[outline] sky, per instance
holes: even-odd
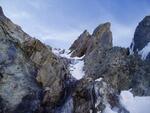
[[[91,33],[92,33],[95,28],[100,24],[107,22],[111,22],[111,30],[113,34],[113,45],[115,46],[128,47],[130,44],[134,35],[135,28],[138,24],[146,15],[150,15],[150,0],[0,0],[0,5],[3,9],[6,16],[12,20],[15,23],[22,27],[22,29],[30,35],[39,39],[43,42],[53,47],[64,48],[68,48],[77,37],[86,29]]]

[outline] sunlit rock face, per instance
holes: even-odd
[[[36,39],[32,39],[23,43],[23,49],[28,56],[31,60],[36,66],[38,68],[36,78],[37,82],[40,83],[45,90],[45,94],[43,99],[43,103],[47,105],[46,106],[52,107],[58,102],[60,98],[63,93],[63,89],[65,88],[65,80],[69,79],[69,72],[67,68],[68,67],[64,65],[63,60],[59,59],[56,55],[53,54],[51,48],[50,48],[46,46],[38,40]]]
[[[89,45],[92,41],[91,38],[92,38],[88,31],[86,29],[78,38],[78,39],[74,41],[75,42],[71,45],[70,49],[72,53],[73,52],[71,56],[74,57],[76,56],[81,57],[86,53]]]
[[[78,39],[74,41],[74,42],[70,48],[70,49],[72,53],[71,57],[72,56],[73,57],[78,56],[76,57],[80,57],[84,55],[88,54],[92,51],[97,47],[99,46],[105,48],[111,48],[112,46],[112,34],[110,30],[110,23],[108,22],[109,23],[100,24],[94,31],[92,35],[91,36],[87,30],[85,30],[78,38]]]
[[[136,29],[134,36],[133,41],[131,45],[131,47],[132,51],[136,54],[139,54],[143,60],[148,59],[146,60],[150,60],[150,43],[149,45],[150,41],[150,16],[146,16],[139,24]]]

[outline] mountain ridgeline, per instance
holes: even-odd
[[[119,103],[119,95],[122,90],[129,90],[136,96],[150,96],[150,16],[147,16],[141,21],[136,29],[130,48],[114,47],[112,41],[111,23],[108,22],[100,25],[96,28],[92,34],[91,34],[86,30],[76,39],[69,49],[72,58],[75,57],[81,57],[84,62],[84,66],[83,68],[85,75],[81,79],[77,80],[72,76],[69,66],[72,62],[72,60],[64,57],[59,56],[53,53],[53,48],[44,44],[39,40],[30,36],[21,29],[21,27],[15,24],[5,16],[1,7],[0,8],[0,113],[99,113],[103,113],[107,105],[109,104],[111,108],[117,108],[117,113],[128,113],[130,112]]]

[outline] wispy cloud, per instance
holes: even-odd
[[[114,45],[126,47],[130,45],[136,25],[144,16],[150,12],[150,8],[147,4],[147,0],[140,1],[134,0],[130,0],[122,1],[118,0],[114,1],[110,0],[68,0],[28,0],[24,1],[20,0],[12,0],[14,1],[6,0],[0,0],[0,4],[3,8],[6,14],[14,23],[18,24],[28,33],[32,36],[37,38],[44,42],[53,46],[63,47],[65,48],[69,47],[72,42],[81,34],[85,28],[92,33],[96,26],[109,20],[112,24],[111,28],[113,33],[113,41]],[[124,6],[128,6],[128,8],[124,8]]]

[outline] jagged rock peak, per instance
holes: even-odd
[[[101,24],[94,30],[93,35],[95,36],[99,34],[101,32],[99,31],[110,30],[111,23],[109,22],[105,22],[107,23]]]
[[[91,34],[86,30],[84,30],[84,32],[77,38],[79,39],[76,39],[69,49],[72,51],[73,50],[76,48],[81,40],[81,39],[85,38]]]
[[[92,35],[96,38],[95,40],[95,44],[96,46],[100,46],[106,48],[111,48],[112,46],[112,32],[110,30],[111,23],[110,22],[106,22],[108,23],[101,24],[95,29]]]
[[[108,21],[107,23],[101,24],[95,29],[92,35],[90,35],[90,33],[86,30],[80,35],[78,39],[74,41],[74,42],[70,48],[71,51],[73,51],[72,53],[72,57],[78,56],[79,57],[80,57],[86,54],[86,55],[88,54],[97,47],[110,48],[112,47],[112,32],[110,31],[110,27],[111,25]]]
[[[71,56],[73,57],[78,56],[79,57],[83,56],[86,52],[89,42],[89,41],[91,37],[90,33],[86,30],[77,38],[79,39],[76,39],[69,49],[71,50],[69,51],[73,51]]]
[[[0,16],[1,16],[5,17],[2,7],[0,5]]]
[[[131,44],[130,49],[131,47],[131,52],[133,52],[135,54],[140,54],[143,59],[149,59],[150,61],[150,58],[147,58],[150,56],[149,52],[150,54],[150,48],[149,50],[150,46],[149,48],[150,42],[150,16],[146,16],[139,24],[136,29],[134,36],[133,41]]]
[[[85,31],[81,34],[84,34],[89,35],[90,34],[87,30],[83,30]]]

